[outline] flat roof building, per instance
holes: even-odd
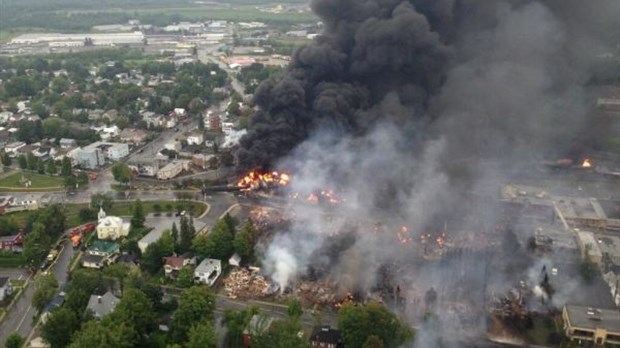
[[[597,345],[612,344],[620,345],[620,311],[617,309],[600,309],[596,308],[571,305],[565,305],[563,309],[562,316],[564,323],[564,330],[567,337],[574,341],[590,341]]]

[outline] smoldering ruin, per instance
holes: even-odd
[[[262,84],[254,95],[256,107],[248,133],[242,138],[236,158],[239,172],[280,170],[291,174],[280,210],[287,221],[271,231],[261,246],[263,270],[282,292],[319,292],[315,287],[322,283],[335,294],[324,302],[374,298],[381,299],[422,330],[415,343],[419,347],[437,346],[441,329],[466,333],[461,337],[480,337],[490,329],[483,312],[502,312],[507,307],[524,306],[539,312],[558,310],[569,292],[582,285],[576,282],[568,289],[551,291],[544,281],[548,266],[535,255],[525,255],[526,243],[518,231],[534,224],[530,219],[514,218],[511,204],[495,199],[500,186],[533,168],[533,164],[572,156],[576,159],[597,146],[589,130],[598,128],[588,116],[587,85],[618,77],[616,69],[608,69],[604,53],[616,51],[619,37],[613,34],[620,11],[615,0],[592,3],[576,1],[373,0],[312,0],[311,7],[322,20],[324,31],[312,44],[298,49],[282,78]],[[422,322],[423,314],[431,309],[437,314],[436,322]]]

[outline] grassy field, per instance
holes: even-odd
[[[13,268],[23,266],[26,262],[25,258],[20,254],[16,254],[10,253],[6,252],[8,253],[1,253],[0,256],[0,268]]]
[[[169,204],[173,211],[181,210],[185,210],[189,213],[193,213],[194,216],[199,216],[205,211],[206,207],[204,204],[196,202],[180,201],[151,201],[142,203],[145,214],[155,213],[155,205],[159,204],[163,215],[167,210],[166,208]],[[67,219],[67,226],[76,226],[82,223],[79,218],[79,211],[84,208],[88,208],[88,204],[65,204],[65,212]],[[115,201],[111,210],[106,214],[113,216],[131,216],[134,203],[133,201]],[[0,216],[0,219],[12,219],[20,226],[25,226],[29,218],[35,211],[23,211],[7,214]]]
[[[23,183],[21,183],[22,175],[20,172],[15,172],[0,178],[0,190],[17,191],[34,191],[38,190],[61,189],[63,186],[63,177],[55,177],[33,173],[24,173],[23,177],[31,181],[31,186],[25,187]]]
[[[188,19],[196,20],[199,19],[212,19],[236,21],[264,21],[271,22],[302,23],[315,22],[319,19],[313,13],[307,12],[295,12],[275,13],[260,11],[251,7],[223,8],[183,7],[178,7],[174,8],[131,8],[127,9],[115,8],[103,10],[78,10],[66,12],[62,11],[56,13],[67,13],[73,15],[84,13],[112,14],[121,13],[133,13],[140,19],[141,16],[147,17],[160,16],[169,17],[173,15],[178,15]]]

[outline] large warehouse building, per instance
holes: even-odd
[[[59,47],[84,46],[87,38],[92,40],[92,45],[101,46],[134,45],[143,44],[145,37],[141,31],[125,33],[81,33],[71,34],[49,33],[31,33],[21,35],[11,40],[11,44],[19,44],[23,45],[48,43],[50,46]]]

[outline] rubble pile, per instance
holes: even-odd
[[[295,297],[299,298],[303,298],[307,303],[322,305],[331,305],[337,301],[337,296],[336,291],[329,283],[325,282],[318,282],[303,281],[299,285],[295,290]]]
[[[224,288],[228,296],[234,299],[239,298],[244,299],[265,297],[273,293],[273,287],[267,279],[266,279],[255,270],[245,269],[241,269],[236,271],[231,272],[229,276],[224,281]]]

